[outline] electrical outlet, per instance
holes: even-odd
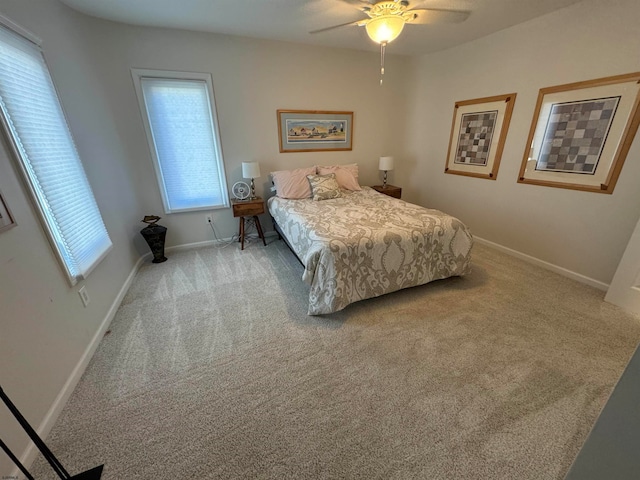
[[[90,302],[90,298],[86,289],[86,286],[82,286],[79,290],[78,293],[81,299],[84,306],[85,307],[87,307]]]
[[[212,219],[211,215],[207,215],[206,217],[207,223],[211,224],[212,223]]]

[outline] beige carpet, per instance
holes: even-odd
[[[603,301],[603,293],[477,244],[474,248],[474,273],[354,304],[342,312],[324,317],[306,316],[307,287],[301,281],[302,268],[280,240],[271,239],[267,247],[254,243],[241,252],[236,246],[176,252],[164,263],[143,266],[96,354],[50,436],[47,443],[72,474],[105,463],[103,479],[562,479],[640,339],[640,322]],[[41,458],[32,467],[37,479],[56,478]]]

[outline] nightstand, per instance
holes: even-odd
[[[244,250],[245,230],[245,217],[252,217],[254,218],[259,237],[262,239],[264,245],[266,246],[266,242],[264,236],[258,216],[259,215],[265,213],[265,206],[262,198],[259,197],[253,200],[232,200],[233,217],[239,217],[239,240],[241,243],[241,250]]]
[[[402,189],[403,188],[387,184],[385,188],[383,185],[375,185],[371,187],[378,192],[382,193],[395,198],[400,199],[401,197]]]

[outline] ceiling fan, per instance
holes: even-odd
[[[309,34],[316,34],[347,26],[364,26],[369,37],[375,42],[381,45],[381,76],[384,75],[384,56],[386,45],[398,37],[407,23],[422,24],[447,23],[458,23],[467,19],[471,12],[464,10],[456,10],[433,8],[409,8],[409,0],[383,0],[379,1],[357,0],[343,0],[349,3],[355,3],[361,6],[361,11],[369,17],[313,31]],[[380,82],[382,86],[382,77]]]

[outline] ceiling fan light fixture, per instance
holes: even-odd
[[[405,22],[403,17],[396,15],[383,15],[371,19],[366,23],[365,28],[368,35],[374,42],[381,44],[389,43],[398,37],[404,28]]]

